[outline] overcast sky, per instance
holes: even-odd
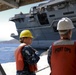
[[[34,6],[38,5],[40,3],[35,3],[37,4],[34,4],[23,6],[17,9],[13,8],[15,9],[12,9],[0,12],[0,41],[3,41],[13,39],[10,37],[11,33],[13,33],[17,34],[16,30],[15,23],[8,20],[12,17],[14,17],[15,14],[19,14],[21,12],[25,14],[26,13],[28,13],[31,7]]]
[[[5,40],[9,40],[13,38],[10,37],[11,33],[14,33],[17,34],[16,30],[15,23],[10,21],[9,20],[11,17],[14,17],[15,14],[19,14],[21,12],[25,14],[25,13],[29,13],[31,7],[33,7],[33,6],[38,6],[38,4],[42,3],[43,2],[35,3],[35,4],[26,5],[26,6],[19,7],[18,9],[14,8],[15,9],[5,10],[5,11],[0,12],[0,41],[5,41]],[[49,0],[45,0],[45,2]],[[44,2],[43,3],[44,3]]]

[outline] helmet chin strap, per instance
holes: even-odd
[[[64,37],[65,36],[61,36],[61,40],[71,40],[72,35],[70,33],[69,35]]]
[[[71,40],[71,38],[67,38],[61,37],[61,40]]]
[[[62,40],[70,40],[72,36],[72,30],[69,30],[68,32],[67,30],[67,34],[60,34],[60,36]]]

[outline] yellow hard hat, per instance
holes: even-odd
[[[23,30],[20,34],[20,38],[25,37],[29,37],[33,38],[33,36],[31,32],[29,31],[31,30]]]

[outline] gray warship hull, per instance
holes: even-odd
[[[14,37],[14,38],[19,40],[19,35],[21,31],[25,29],[29,29],[33,34],[34,37],[32,45],[35,49],[36,48],[48,49],[51,44],[55,41],[61,39],[58,37],[60,37],[58,32],[57,29],[57,23],[59,20],[60,19],[63,17],[67,17],[71,19],[73,22],[75,27],[73,31],[72,38],[72,40],[76,40],[76,1],[74,0],[73,1],[69,0],[60,0],[58,1],[54,0],[54,1],[46,3],[46,4],[39,5],[38,7],[33,7],[28,14],[22,14],[24,13],[16,14],[14,17],[10,18],[10,21],[16,22],[15,23],[17,29],[18,35],[16,35],[12,33],[11,36]],[[43,10],[41,11],[39,11],[39,7],[40,9],[43,8]]]

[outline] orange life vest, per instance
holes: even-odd
[[[50,63],[51,61],[50,65],[51,64],[50,68],[51,66],[51,75],[76,75],[76,44],[72,45],[52,45],[52,53],[50,59]]]
[[[30,72],[34,72],[38,70],[37,68],[37,64],[33,64],[35,65],[29,65],[29,68]]]
[[[22,44],[16,49],[15,54],[16,66],[17,71],[23,71],[24,69],[24,61],[23,57],[21,53],[22,48],[25,46],[26,46],[26,44]],[[28,66],[30,72],[34,72],[37,71],[37,64],[31,65],[28,64],[27,66]]]
[[[24,68],[24,64],[23,57],[21,53],[22,48],[27,45],[23,44],[20,44],[20,46],[16,49],[15,54],[16,66],[17,71],[22,71]]]

